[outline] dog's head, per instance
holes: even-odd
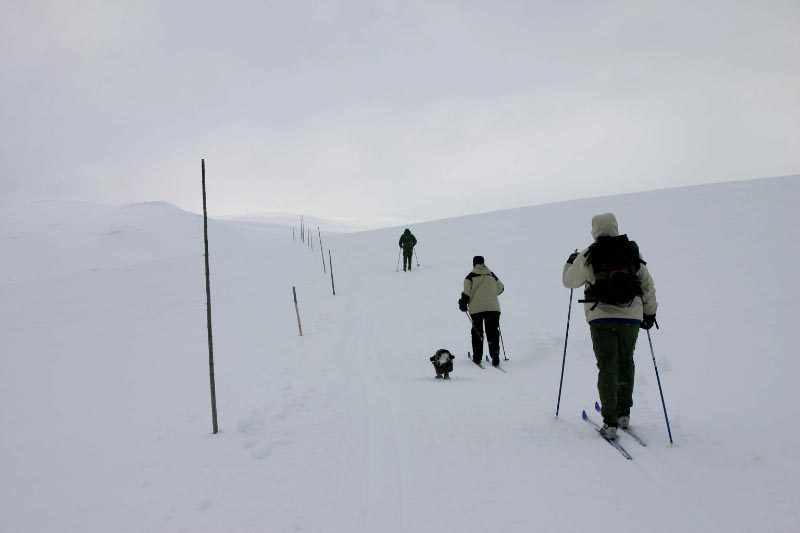
[[[441,349],[436,352],[433,359],[437,364],[442,365],[446,364],[452,360],[453,356],[447,349]]]

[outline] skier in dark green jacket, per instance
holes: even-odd
[[[412,259],[414,246],[417,244],[417,240],[407,227],[399,240],[399,245],[402,249],[403,257],[403,271],[411,270],[412,264]]]

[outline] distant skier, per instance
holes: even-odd
[[[429,359],[432,362],[436,372],[436,379],[450,379],[449,373],[453,371],[453,360],[454,358],[451,352],[445,349],[440,349]]]
[[[412,266],[412,262],[413,250],[417,243],[417,240],[407,227],[399,240],[399,245],[402,249],[403,257],[403,271],[411,270]]]
[[[593,216],[591,233],[596,242],[581,252],[570,255],[563,269],[562,280],[565,287],[574,289],[585,285],[584,307],[598,368],[598,391],[602,405],[603,425],[601,433],[608,438],[616,438],[618,427],[627,428],[630,422],[630,412],[633,402],[634,373],[635,369],[633,354],[640,328],[649,329],[655,324],[657,305],[654,283],[634,241],[629,241],[626,235],[619,235],[617,220],[612,213]]]
[[[483,256],[474,256],[473,261],[473,269],[466,277],[464,281],[464,289],[458,302],[461,312],[469,312],[472,321],[471,334],[473,353],[473,360],[477,365],[481,362],[483,355],[484,322],[489,351],[493,366],[498,366],[500,347],[499,330],[500,308],[498,297],[504,290],[504,285],[498,278],[485,264]]]

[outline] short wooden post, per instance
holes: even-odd
[[[302,330],[301,322],[299,314],[299,309],[297,299],[295,286],[293,286],[293,292],[294,302],[296,310],[297,324],[298,322],[299,335],[301,336],[303,335]]]
[[[321,237],[321,233],[318,225],[318,231],[320,248],[323,267],[324,273],[327,274],[326,267],[324,260],[324,254],[322,242]]]
[[[335,294],[335,288],[333,271],[331,255],[330,248],[329,250],[329,263],[331,274],[332,290],[334,296]]]

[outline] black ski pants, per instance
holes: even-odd
[[[403,247],[402,251],[403,253],[403,269],[406,270],[407,268],[409,271],[412,267],[413,245],[409,247]]]
[[[483,349],[484,329],[491,359],[494,366],[499,364],[500,341],[499,338],[499,327],[500,311],[486,311],[470,314],[472,321],[471,335],[473,352],[473,362],[480,363],[483,357]]]

